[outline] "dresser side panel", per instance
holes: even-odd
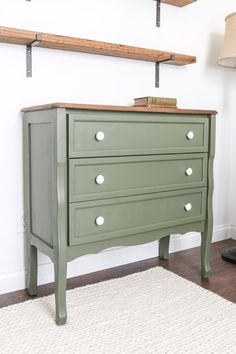
[[[39,112],[28,113],[24,117],[25,123],[27,124],[28,140],[28,151],[29,157],[28,162],[29,206],[30,212],[28,213],[29,217],[28,223],[29,231],[35,236],[50,246],[53,246],[53,234],[55,227],[55,199],[53,192],[55,188],[54,186],[56,182],[54,165],[55,165],[56,119],[56,115],[54,111],[43,111]]]
[[[30,170],[31,174],[31,201],[32,233],[36,235],[51,245],[53,240],[52,229],[52,182],[52,167],[53,159],[52,146],[51,142],[53,138],[53,133],[52,124],[48,122],[35,124],[30,124],[30,147],[31,151],[30,156],[30,162],[31,166]]]

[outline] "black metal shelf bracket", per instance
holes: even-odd
[[[160,23],[161,7],[161,0],[155,0],[156,2],[156,26],[159,27],[160,27]]]
[[[26,46],[26,76],[28,77],[32,77],[32,47],[36,46],[40,44],[42,40],[42,38],[41,34],[36,34],[36,36],[35,40]]]
[[[161,60],[155,63],[155,87],[158,88],[159,88],[160,84],[160,63],[167,62],[171,60],[175,60],[175,55],[173,54],[171,54],[169,58]]]

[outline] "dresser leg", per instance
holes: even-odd
[[[59,325],[63,325],[65,324],[67,319],[66,298],[66,294],[67,274],[67,265],[66,261],[62,260],[60,261],[54,261],[55,281],[55,291],[56,313],[56,324]]]
[[[27,291],[30,296],[38,295],[37,294],[37,249],[35,246],[29,245],[28,248],[28,263],[27,282]]]
[[[203,278],[208,278],[211,269],[210,262],[211,243],[212,235],[212,230],[211,228],[201,233],[202,240],[201,241],[201,274]]]
[[[159,240],[159,257],[164,260],[167,260],[169,255],[169,245],[170,235],[164,237]]]

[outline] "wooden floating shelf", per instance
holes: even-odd
[[[161,0],[161,2],[171,5],[181,7],[185,6],[192,3],[196,1],[197,0]]]
[[[194,63],[196,62],[196,57],[182,54],[157,50],[136,47],[124,45],[77,38],[51,34],[18,29],[12,28],[0,27],[0,42],[23,45],[29,45],[36,40],[36,35],[40,33],[41,40],[37,47],[48,48],[59,50],[87,53],[118,57],[152,62],[161,62],[167,60],[165,64],[180,65],[184,65]],[[172,55],[174,59],[168,60]]]
[[[174,65],[184,65],[194,63],[196,62],[196,57],[182,54],[157,50],[136,47],[97,41],[78,38],[38,32],[12,28],[0,27],[0,42],[21,45],[26,45],[26,73],[27,77],[32,77],[32,47],[35,46],[52,49],[95,54],[109,56],[145,61],[154,62],[155,64],[155,86],[159,88],[159,63],[164,63]]]
[[[155,0],[157,5],[156,14],[156,26],[159,27],[160,27],[160,13],[161,3],[163,3],[179,7],[182,7],[192,3],[198,0]]]

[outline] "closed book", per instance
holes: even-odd
[[[178,106],[168,105],[160,105],[154,104],[156,105],[137,105],[140,107],[155,108],[169,108],[176,109],[177,107]]]
[[[136,106],[140,106],[157,105],[168,106],[172,106],[176,107],[177,105],[177,99],[173,98],[159,97],[154,97],[148,96],[146,97],[134,98],[134,105]]]
[[[135,107],[139,107],[142,108],[140,107],[153,108],[155,109],[160,108],[170,108],[174,109],[178,108],[177,106],[173,106],[165,104],[141,104],[143,105],[139,104],[138,105],[134,105]]]

